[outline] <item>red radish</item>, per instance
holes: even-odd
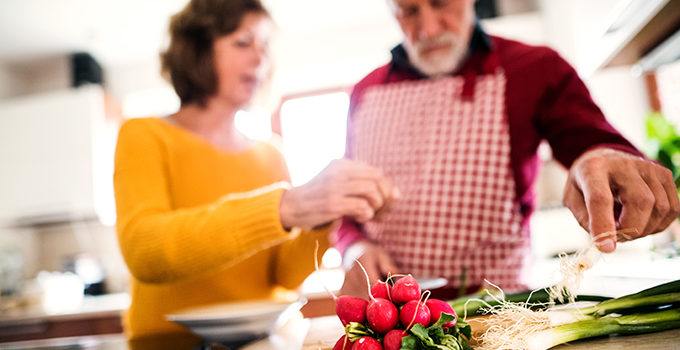
[[[343,335],[336,343],[333,348],[333,350],[350,350],[353,344],[350,340],[346,338],[346,335]]]
[[[370,288],[370,283],[368,275],[365,269],[361,263],[358,260],[357,263],[362,270],[366,279],[367,290],[371,300],[368,305],[366,311],[366,316],[370,328],[374,331],[381,334],[391,330],[398,322],[398,311],[395,305],[390,301],[386,299],[373,297]]]
[[[357,297],[344,295],[339,297],[332,292],[323,284],[324,289],[329,293],[336,303],[336,313],[344,326],[351,322],[365,323],[365,313],[368,302],[367,300]],[[319,244],[317,240],[314,255],[315,271],[319,272],[318,259],[318,252]]]
[[[366,312],[368,301],[358,297],[343,295],[336,298],[336,313],[344,326],[351,322],[365,323],[366,317]]]
[[[431,314],[430,323],[433,324],[438,321],[442,313],[446,313],[452,315],[453,315],[455,319],[457,317],[456,313],[449,303],[442,300],[436,299],[429,299],[424,303],[429,309]],[[455,326],[456,322],[456,319],[452,321],[448,322],[443,325],[443,328],[447,328]]]
[[[403,330],[397,329],[393,329],[386,334],[383,339],[383,346],[384,350],[401,350],[401,345],[402,339],[405,335]]]
[[[389,300],[381,298],[374,298],[368,305],[366,309],[366,317],[369,327],[374,331],[380,334],[383,334],[393,329],[399,321],[399,313],[395,305]]]
[[[391,286],[387,283],[382,281],[377,281],[371,288],[371,295],[375,298],[380,298],[384,299],[391,300],[390,295],[390,290]]]
[[[412,276],[408,275],[403,277],[396,281],[391,290],[392,301],[397,304],[404,304],[410,301],[415,300],[419,300],[421,295],[421,291],[420,287],[415,279]]]
[[[383,350],[382,346],[379,341],[374,338],[368,336],[364,336],[359,339],[360,340],[355,341],[353,345],[351,350]]]
[[[411,325],[416,323],[420,324],[425,327],[428,327],[430,323],[430,316],[431,316],[429,308],[419,300],[411,300],[404,305],[401,309],[399,317],[403,325],[407,326],[408,330],[411,326]]]

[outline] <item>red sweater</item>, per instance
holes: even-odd
[[[524,229],[528,229],[528,220],[535,207],[535,196],[534,185],[539,169],[538,146],[544,139],[550,144],[555,158],[568,169],[583,152],[596,147],[609,147],[642,156],[639,151],[607,122],[602,112],[592,99],[585,85],[571,66],[551,48],[533,46],[494,36],[486,36],[478,26],[473,36],[470,55],[461,68],[453,75],[460,75],[466,78],[464,95],[472,96],[475,76],[491,73],[496,59],[506,75],[505,105],[508,118],[511,147],[511,161],[515,184],[516,199],[520,205]],[[354,112],[361,103],[364,91],[372,86],[408,80],[427,79],[411,66],[402,47],[398,46],[392,51],[393,57],[391,62],[375,70],[357,84],[352,92],[348,122],[352,123]],[[346,220],[337,232],[336,246],[341,252],[360,236],[360,231],[356,224]],[[347,156],[352,158],[352,139],[347,139]]]

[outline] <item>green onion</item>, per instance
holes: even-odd
[[[487,308],[501,304],[488,294],[492,292],[486,290],[473,295],[465,296],[448,302],[460,317],[465,316],[465,311],[467,308],[467,315],[480,315],[484,314]],[[506,294],[504,297],[505,302],[524,303],[531,305],[542,305],[544,308],[550,305],[550,298],[546,288],[532,292],[525,292],[510,294]],[[610,297],[587,295],[580,295],[576,297],[576,301],[592,301],[599,302],[611,299]]]
[[[664,294],[645,296],[640,296],[636,293],[636,297],[625,297],[608,300],[590,307],[581,308],[574,310],[587,315],[592,314],[603,316],[611,313],[624,311],[628,309],[652,306],[664,306],[680,302],[680,293],[669,293]]]
[[[609,297],[590,295],[578,295],[575,301],[586,301],[603,302],[610,300],[611,304],[603,304],[603,310],[585,310],[584,314],[590,314],[597,311],[599,315],[604,315],[610,312],[603,312],[608,308],[612,308],[616,305],[621,305],[622,307],[618,309],[612,309],[611,312],[620,311],[644,305],[636,305],[637,300],[646,297],[672,293],[680,293],[680,279],[650,288],[644,290],[636,293],[627,295],[614,299]],[[464,315],[467,308],[467,315],[479,315],[484,314],[486,309],[501,304],[489,295],[491,292],[486,289],[476,294],[462,297],[449,302],[458,315]],[[544,309],[550,305],[550,299],[546,289],[532,292],[525,292],[505,295],[505,302],[525,303],[529,306],[543,306]],[[653,299],[648,299],[655,305]],[[680,300],[675,300],[677,304]]]
[[[487,329],[481,337],[483,349],[513,348],[535,350],[549,349],[553,346],[575,340],[614,334],[626,335],[656,332],[680,327],[680,280],[661,285],[618,298],[603,301],[593,306],[574,308],[551,309],[535,311],[530,309],[533,305],[528,304],[524,301],[517,303],[500,300],[500,306],[490,310],[493,314],[486,322]]]
[[[680,328],[680,309],[672,309],[670,310],[660,311],[651,313],[630,315],[615,317],[604,317],[595,319],[576,322],[555,327],[528,335],[526,339],[527,350],[545,350],[557,345],[572,341],[615,334],[624,335],[631,335],[657,332],[676,328]]]
[[[621,297],[618,299],[627,298],[631,298],[648,296],[655,295],[670,293],[680,293],[680,279],[675,281],[669,282],[664,284],[658,285],[654,287],[643,290],[637,293],[632,294]]]

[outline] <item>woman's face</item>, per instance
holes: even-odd
[[[272,26],[270,19],[265,15],[257,13],[249,13],[244,16],[240,25],[236,31],[216,39],[213,44],[214,62],[217,79],[217,97],[225,100],[237,107],[241,107],[249,103],[257,88],[267,75],[269,67],[268,45]]]

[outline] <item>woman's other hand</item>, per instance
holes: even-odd
[[[346,216],[358,222],[363,223],[373,218],[377,211],[399,196],[399,192],[383,174],[379,169],[362,163],[345,159],[333,160],[322,172],[309,182],[301,186],[293,188],[284,193],[281,200],[280,211],[281,222],[285,228],[298,227],[304,229],[309,229],[326,224]]]

